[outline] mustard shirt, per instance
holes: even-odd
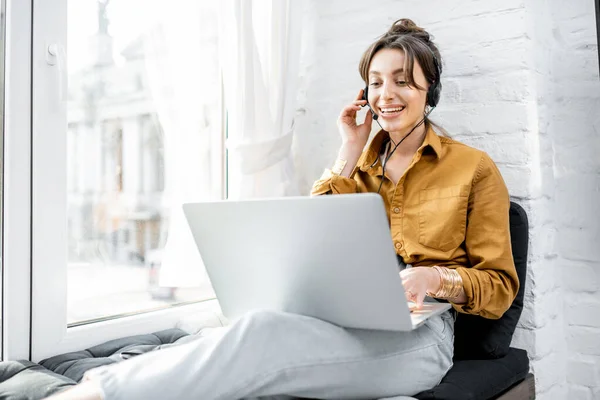
[[[457,311],[494,319],[500,318],[510,306],[518,291],[519,283],[512,255],[509,226],[509,194],[500,172],[487,154],[446,137],[440,137],[429,125],[424,141],[396,186],[386,175],[381,191],[390,224],[392,238],[397,254],[401,256],[405,263],[415,266],[430,266],[437,265],[456,269],[462,278],[467,300],[465,304],[452,304]],[[366,148],[349,178],[332,174],[329,170],[312,186],[312,195],[376,192],[382,180],[382,167],[380,157],[380,148],[389,135],[381,130]]]

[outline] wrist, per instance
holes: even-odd
[[[337,175],[341,175],[344,169],[347,164],[347,160],[346,160],[339,157],[338,158],[331,169],[332,174]]]
[[[342,141],[342,145],[340,150],[349,150],[347,151],[362,153],[363,150],[366,144],[366,142],[361,140],[351,139],[343,139]]]
[[[435,270],[439,276],[439,286],[437,291],[428,291],[427,294],[431,297],[445,299],[452,299],[459,296],[463,289],[462,279],[460,275],[456,270],[444,267],[434,266],[430,268]]]
[[[355,144],[346,143],[341,146],[338,152],[338,159],[346,160],[351,163],[354,161],[355,163],[359,159],[362,153],[363,148]]]
[[[429,268],[430,275],[428,285],[427,293],[430,294],[434,294],[438,292],[439,292],[442,287],[443,283],[441,274],[439,270],[436,268],[433,267]]]
[[[338,152],[338,156],[332,170],[336,170],[334,174],[348,177],[353,169],[356,165],[362,153],[363,147],[353,143],[344,143]]]

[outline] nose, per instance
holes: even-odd
[[[382,89],[381,96],[384,100],[388,100],[393,98],[393,86],[391,82],[387,81],[383,83],[383,87]]]

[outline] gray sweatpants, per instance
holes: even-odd
[[[257,311],[248,314],[229,326],[215,329],[210,333],[188,343],[144,354],[126,361],[89,371],[85,376],[99,381],[104,393],[105,400],[178,399],[226,400],[279,395],[324,399],[372,399],[405,395],[410,396],[437,385],[452,365],[453,345],[453,318],[450,312],[431,318],[422,327],[410,332],[399,332],[347,329],[314,318],[279,312]]]

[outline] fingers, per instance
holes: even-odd
[[[363,96],[364,89],[361,88],[359,91],[357,96],[355,100],[361,100]]]
[[[345,107],[344,108],[341,113],[341,116],[346,116],[355,117],[356,115],[356,111],[360,110],[360,108],[365,106],[367,103],[367,101],[362,99],[364,89],[360,89],[354,101],[349,105]]]
[[[423,278],[422,273],[424,271],[417,268],[409,268],[401,271],[399,274],[402,280],[402,283],[405,289],[405,293],[407,300],[414,303],[414,309],[422,309],[427,288],[426,282]]]
[[[356,121],[357,113],[363,107],[367,105],[367,101],[362,99],[363,88],[361,89],[358,94],[355,100],[350,104],[346,106],[342,109],[338,118],[338,124],[343,126],[347,126],[353,128],[359,126]],[[362,125],[366,125],[366,129],[370,131],[372,122],[372,115],[366,115],[364,121]]]
[[[352,118],[356,118],[357,112],[361,110],[361,108],[365,106],[366,105],[366,101],[362,100],[357,100],[343,108],[340,114],[340,118],[345,118],[347,117]]]
[[[363,95],[364,89],[360,89],[356,98],[354,102],[352,103],[355,104],[359,105],[362,107],[363,107],[367,104],[367,100],[363,100]]]
[[[349,105],[345,107],[344,108],[344,109],[351,108],[357,110],[359,110],[367,104],[368,103],[364,100],[355,100]]]
[[[370,131],[373,119],[373,116],[371,112],[369,111],[368,111],[365,116],[364,122],[363,123],[368,126],[369,131]]]
[[[418,293],[415,300],[416,306],[417,309],[421,309],[423,306],[424,299],[425,297],[425,293]]]
[[[425,296],[424,293],[420,293],[418,290],[414,289],[407,289],[405,292],[407,300],[408,301],[413,303],[409,303],[409,309],[413,310],[414,309],[418,310],[422,308],[423,307],[424,299]]]
[[[356,118],[356,114],[361,108],[360,106],[354,105],[349,105],[345,107],[341,111],[340,115],[340,119],[350,118],[354,119]]]

